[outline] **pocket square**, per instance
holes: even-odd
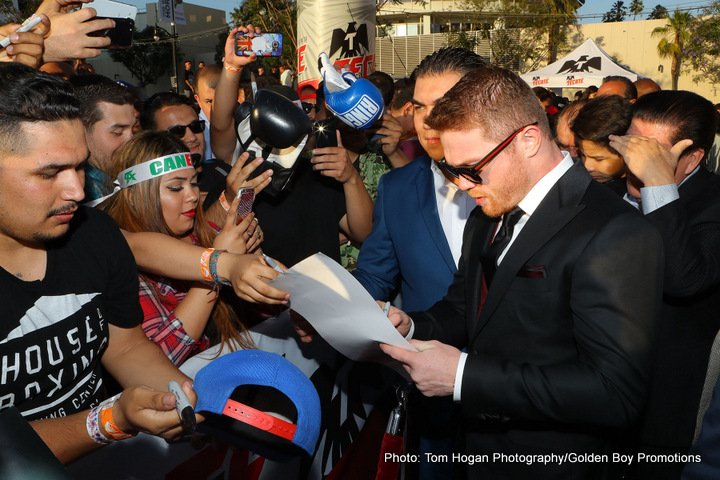
[[[547,276],[546,270],[544,265],[525,265],[520,270],[517,275],[518,277],[535,279],[546,278]]]

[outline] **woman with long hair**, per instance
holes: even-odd
[[[252,213],[236,225],[233,213],[237,207],[238,198],[230,210],[225,225],[216,236],[218,226],[210,227],[203,218],[196,172],[191,155],[181,141],[166,132],[147,132],[139,133],[113,154],[113,171],[109,172],[121,188],[99,206],[111,216],[123,230],[131,232],[153,232],[165,234],[195,245],[209,247],[203,255],[203,267],[208,284],[179,281],[143,272],[139,273],[140,301],[144,313],[143,328],[148,338],[157,343],[175,364],[180,364],[191,355],[207,348],[212,343],[205,331],[213,331],[214,340],[230,347],[252,347],[252,342],[245,327],[235,313],[220,299],[217,291],[220,283],[215,269],[217,260],[224,250],[239,254],[254,252],[259,246],[262,236]],[[210,317],[214,321],[208,325]]]

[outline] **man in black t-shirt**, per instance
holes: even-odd
[[[58,458],[66,463],[99,445],[141,431],[172,438],[180,434],[179,418],[175,410],[175,397],[166,391],[169,380],[183,381],[188,379],[173,366],[156,345],[148,341],[139,325],[142,317],[137,298],[137,274],[132,255],[114,223],[103,214],[77,206],[83,198],[83,165],[88,156],[79,104],[64,82],[18,64],[1,64],[0,69],[0,97],[4,101],[0,116],[0,320],[0,410],[16,406]],[[101,373],[104,366],[126,389],[118,399],[102,404],[111,421],[89,410],[105,399]],[[194,394],[188,382],[183,387],[194,402]]]

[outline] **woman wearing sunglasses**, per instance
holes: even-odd
[[[234,216],[238,200],[234,202],[224,226],[218,235],[204,222],[202,209],[198,208],[200,197],[197,181],[197,173],[192,164],[192,157],[186,146],[169,132],[142,132],[116,151],[113,157],[114,171],[109,172],[121,188],[99,206],[113,217],[122,229],[131,232],[156,232],[180,239],[187,243],[209,247],[203,254],[201,266],[207,284],[184,282],[146,273],[139,273],[140,302],[144,313],[143,328],[147,336],[161,347],[166,354],[175,364],[179,364],[192,355],[207,348],[212,343],[205,331],[214,331],[213,340],[232,346],[249,347],[252,343],[244,326],[234,312],[219,297],[216,286],[221,283],[217,275],[217,260],[224,251],[241,254],[256,250],[260,243],[260,230],[255,228],[252,213],[236,225]],[[208,326],[210,317],[214,321]]]

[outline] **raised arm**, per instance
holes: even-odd
[[[215,99],[212,106],[210,123],[211,127],[210,134],[212,150],[218,158],[230,163],[237,142],[233,116],[237,104],[238,92],[242,70],[249,64],[255,61],[256,56],[236,56],[235,51],[234,39],[237,31],[249,33],[250,37],[261,31],[249,25],[245,27],[237,27],[231,30],[225,42],[223,67],[215,92]]]

